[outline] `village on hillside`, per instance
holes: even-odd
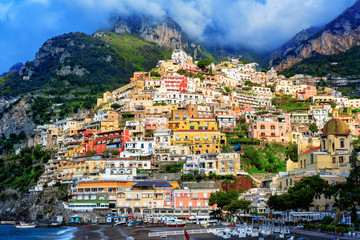
[[[39,194],[47,187],[65,183],[71,186],[68,200],[62,202],[62,207],[72,216],[79,216],[96,221],[106,221],[102,216],[118,217],[122,215],[164,217],[208,216],[220,207],[208,199],[218,191],[238,190],[239,198],[250,202],[249,209],[243,212],[243,216],[261,215],[265,216],[274,215],[268,203],[270,196],[282,196],[305,177],[318,176],[330,185],[345,182],[351,170],[350,158],[354,148],[354,143],[360,135],[360,100],[344,96],[336,88],[315,86],[320,82],[326,83],[327,79],[298,74],[288,79],[273,70],[264,71],[255,63],[249,63],[235,59],[224,61],[217,65],[207,60],[195,61],[183,51],[173,51],[172,60],[161,60],[150,72],[135,72],[129,83],[111,92],[104,92],[94,109],[82,114],[37,127],[36,134],[30,145],[56,151],[55,155],[47,164],[36,186],[29,191],[33,195]],[[335,197],[317,194],[308,210],[302,213],[301,217],[317,219],[327,216],[336,217],[338,206]],[[278,216],[295,220],[299,213],[285,215],[278,210]]]

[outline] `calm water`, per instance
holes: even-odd
[[[38,228],[20,229],[16,228],[12,225],[0,225],[0,239],[3,240],[43,240],[47,239],[52,240],[67,240],[72,238],[73,234],[77,229],[74,227],[70,227],[48,228]]]

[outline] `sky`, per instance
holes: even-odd
[[[227,46],[242,46],[262,51],[274,50],[302,30],[314,26],[321,26],[329,22],[354,3],[356,0],[196,0],[62,0],[0,0],[0,73],[5,72],[14,64],[18,62],[24,63],[33,60],[37,51],[47,39],[62,34],[72,32],[84,32],[90,34],[103,29],[108,29],[111,16],[118,15],[130,15],[134,13],[146,14],[159,17],[166,16],[172,17],[193,40]]]

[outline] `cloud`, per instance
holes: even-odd
[[[90,34],[101,29],[109,29],[109,19],[115,15],[147,14],[156,17],[169,16],[174,19],[191,38],[216,45],[231,46],[243,46],[254,49],[265,50],[272,50],[279,46],[300,31],[311,26],[323,25],[330,21],[355,2],[355,0],[224,0],[71,0],[2,0],[0,4],[0,47],[1,51],[0,60],[0,73],[7,70],[14,63],[33,59],[37,51],[46,40],[54,36],[65,33],[78,31],[85,32]]]
[[[11,1],[10,3],[4,4],[5,3],[0,3],[0,21],[4,21],[8,16],[9,18],[10,12],[10,10],[13,4],[12,3]]]

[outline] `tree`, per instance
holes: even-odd
[[[309,129],[313,134],[319,131],[318,126],[314,123],[312,123],[309,127]]]
[[[230,211],[230,212],[234,214],[239,210],[250,210],[250,206],[252,202],[247,200],[239,199],[235,199],[237,200],[232,200],[231,203],[225,206],[224,205],[224,210]]]
[[[290,187],[287,194],[271,196],[268,201],[268,204],[272,209],[279,210],[297,209],[308,210],[311,205],[316,194],[324,194],[328,196],[332,194],[331,188],[327,182],[318,175],[312,176],[303,178],[297,183],[292,187]]]
[[[111,108],[116,109],[120,108],[123,106],[117,103],[115,103],[111,105]]]
[[[225,87],[224,89],[226,92],[230,92],[230,88],[229,87]]]
[[[288,161],[288,159],[290,159],[294,162],[298,162],[298,145],[296,143],[292,143],[290,142],[287,146],[285,150],[286,156]]]
[[[360,203],[360,163],[359,163],[357,151],[354,150],[350,156],[349,161],[351,165],[351,169],[348,177],[346,182],[337,184],[335,187],[336,194],[339,198],[335,198],[341,209],[347,209],[351,210],[351,214],[353,221],[357,219],[356,208],[356,203]]]
[[[210,206],[212,206],[216,204],[219,209],[222,210],[223,210],[225,206],[229,205],[233,200],[237,200],[239,196],[239,193],[235,190],[231,190],[226,192],[220,191],[219,191],[210,194],[209,203]]]
[[[202,69],[204,69],[211,64],[211,61],[207,59],[201,59],[203,60],[199,60],[197,64],[198,67]]]
[[[161,77],[161,76],[158,72],[154,71],[153,70],[150,74],[151,77]]]

